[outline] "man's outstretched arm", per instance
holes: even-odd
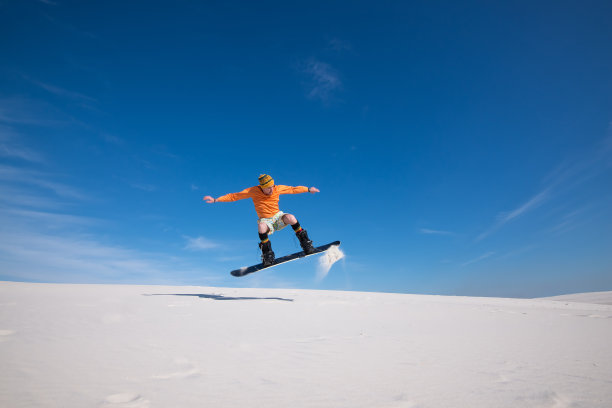
[[[292,186],[278,185],[277,190],[279,194],[297,194],[309,192],[312,193],[316,193],[320,192],[316,187],[312,187],[298,186],[294,187]]]
[[[223,202],[228,202],[235,201],[252,197],[252,192],[251,194],[252,187],[237,193],[232,193],[221,196],[217,198],[210,196],[203,196],[203,200],[208,203]]]

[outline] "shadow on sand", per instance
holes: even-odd
[[[271,300],[288,301],[292,303],[293,299],[289,299],[277,297],[235,297],[227,296],[212,294],[146,294],[143,296],[186,296],[197,297],[205,299],[222,300]]]

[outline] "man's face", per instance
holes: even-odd
[[[262,188],[263,193],[267,195],[271,195],[273,191],[273,186],[271,187]]]

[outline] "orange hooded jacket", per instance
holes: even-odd
[[[252,199],[259,218],[269,218],[275,215],[279,210],[279,196],[282,194],[293,194],[304,193],[309,191],[308,187],[302,186],[295,187],[282,185],[274,185],[272,195],[266,195],[259,186],[254,186],[237,193],[232,193],[224,195],[216,199],[217,202],[230,202],[250,198]]]

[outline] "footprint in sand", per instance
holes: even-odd
[[[509,361],[500,361],[497,365],[494,372],[488,372],[485,374],[489,374],[494,377],[493,382],[499,384],[510,384],[514,378],[518,375],[517,372],[523,368],[515,362]]]
[[[151,378],[164,380],[171,379],[181,379],[193,377],[200,375],[200,370],[197,368],[186,359],[178,359],[173,362],[178,366],[179,370],[169,373],[156,375]]]
[[[526,312],[522,312],[511,310],[493,309],[490,310],[490,312],[495,313],[501,313],[512,314],[516,314],[527,315],[527,313]]]
[[[135,393],[127,392],[110,395],[106,397],[104,403],[102,404],[102,408],[146,408],[150,406],[150,402],[140,395]]]
[[[561,314],[561,316],[579,317],[583,317],[599,319],[603,319],[612,318],[612,316],[603,315],[595,314],[588,314],[590,315],[584,314],[575,315],[567,314]]]
[[[11,330],[0,330],[0,342],[4,341],[7,338],[15,334],[15,331]]]
[[[403,393],[398,395],[393,396],[393,402],[381,406],[387,408],[421,408],[421,405],[409,399],[407,394]]]
[[[526,402],[530,405],[528,406],[547,408],[569,408],[575,406],[573,402],[564,396],[557,393],[553,391],[545,391],[528,396],[529,397],[518,398],[518,400]]]

